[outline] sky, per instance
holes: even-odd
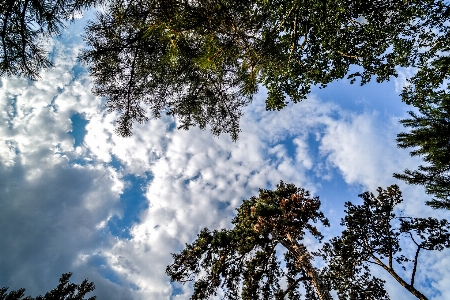
[[[177,120],[166,116],[135,127],[131,138],[120,138],[113,133],[116,114],[107,113],[102,99],[91,94],[92,83],[85,67],[77,61],[77,55],[84,46],[81,36],[85,22],[94,14],[88,13],[85,17],[69,25],[61,37],[51,41],[48,46],[55,67],[41,73],[41,81],[32,81],[22,78],[0,78],[0,285],[15,289],[25,287],[27,295],[38,296],[56,286],[61,273],[73,272],[72,281],[79,283],[85,278],[95,282],[97,299],[189,299],[193,285],[171,283],[164,270],[172,261],[171,253],[180,252],[186,243],[191,243],[202,228],[230,228],[230,222],[242,201],[258,194],[258,188],[274,189],[280,180],[305,188],[321,198],[323,211],[330,221],[332,227],[322,229],[326,239],[338,235],[342,229],[339,225],[346,201],[362,203],[357,194],[398,183],[405,197],[398,210],[409,216],[449,218],[448,212],[431,209],[423,204],[429,198],[421,187],[408,186],[392,177],[392,173],[415,168],[421,163],[420,158],[410,156],[408,150],[396,148],[396,133],[405,131],[399,122],[412,108],[402,103],[398,95],[414,69],[399,69],[400,77],[384,84],[370,83],[362,87],[344,80],[336,82],[324,89],[314,88],[308,99],[277,112],[267,112],[264,105],[265,91],[261,88],[242,118],[240,139],[233,143],[228,135],[215,137],[207,130],[177,130]],[[416,283],[418,288],[431,299],[450,299],[450,251],[422,253]],[[392,299],[415,299],[381,270],[374,268],[372,273],[387,280],[386,287]],[[406,277],[410,273],[397,270]]]

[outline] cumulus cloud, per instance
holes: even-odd
[[[114,270],[138,286],[137,297],[141,299],[153,298],[162,299],[170,298],[173,289],[164,273],[165,267],[172,262],[170,253],[181,250],[184,244],[191,242],[204,226],[211,229],[229,227],[235,208],[239,206],[242,200],[258,193],[258,188],[274,188],[279,181],[293,182],[314,192],[318,184],[326,185],[333,177],[312,176],[310,171],[320,164],[329,169],[338,170],[349,186],[358,185],[363,190],[374,190],[379,186],[385,187],[393,183],[392,173],[417,164],[419,160],[409,158],[407,151],[396,148],[395,135],[400,128],[394,115],[386,121],[380,114],[367,112],[360,114],[343,111],[336,104],[325,104],[318,99],[312,97],[302,103],[276,113],[266,111],[258,98],[247,110],[242,122],[243,131],[238,142],[234,143],[226,136],[214,137],[207,131],[201,131],[195,128],[188,131],[171,130],[174,121],[170,119],[152,120],[147,124],[136,127],[132,141],[125,143],[110,133],[104,135],[104,140],[99,139],[98,130],[94,130],[95,138],[89,131],[85,140],[94,142],[98,157],[106,157],[109,150],[125,164],[130,172],[140,172],[143,165],[153,176],[147,187],[146,194],[150,208],[141,214],[139,223],[131,229],[132,239],[119,241],[108,253],[108,261]],[[317,140],[319,156],[312,155],[308,138],[312,135]],[[412,211],[423,212],[423,199],[415,197]],[[109,125],[101,125],[107,120],[98,118],[94,128],[113,128]],[[337,199],[337,203],[329,204],[335,209],[343,209],[343,202],[349,199]],[[189,287],[184,287],[186,295],[177,295],[180,299],[189,295]],[[289,153],[288,143],[294,148],[294,155]],[[399,286],[392,285],[391,289],[395,291]]]
[[[87,157],[85,149],[74,149],[74,139],[69,133],[72,128],[70,117],[76,112],[85,114],[87,118],[99,109],[101,101],[89,93],[90,84],[83,75],[78,76],[73,69],[79,47],[75,45],[65,47],[56,40],[54,46],[56,68],[42,73],[42,80],[35,82],[17,78],[2,78],[0,90],[0,187],[1,200],[0,221],[0,270],[0,285],[14,289],[25,287],[27,294],[41,294],[56,286],[61,274],[70,271],[75,273],[73,278],[74,282],[81,282],[85,276],[95,280],[100,294],[110,299],[120,299],[130,297],[129,292],[101,277],[95,262],[79,263],[80,254],[91,256],[102,252],[102,247],[109,247],[113,241],[109,233],[104,230],[104,224],[113,215],[120,213],[119,197],[124,185],[115,169],[101,163],[81,163]]]
[[[112,137],[111,142],[114,155],[123,162],[129,170],[139,171],[139,166],[146,165],[153,178],[149,183],[146,193],[150,207],[140,217],[141,222],[135,225],[131,231],[132,239],[118,242],[109,253],[109,262],[117,273],[123,274],[128,280],[140,286],[138,293],[143,299],[150,298],[164,299],[170,296],[172,289],[164,272],[165,268],[171,261],[171,252],[179,251],[184,243],[191,242],[202,227],[216,228],[229,227],[235,208],[239,206],[242,200],[256,194],[259,188],[273,188],[281,179],[314,189],[313,185],[306,179],[305,170],[307,170],[299,157],[290,157],[282,142],[296,131],[284,131],[285,127],[296,128],[294,122],[279,123],[272,115],[256,123],[251,118],[243,120],[245,129],[237,143],[233,143],[228,136],[214,137],[208,132],[194,128],[188,131],[169,131],[160,129],[169,127],[170,119],[149,121],[149,125],[137,126],[131,143],[119,143],[117,137]],[[85,143],[90,146],[89,141],[95,141],[94,147],[98,150],[109,141],[100,141],[98,131],[94,131],[95,139],[88,130]],[[98,157],[107,157],[107,153],[98,151]],[[133,149],[142,154],[136,156]],[[108,140],[108,133],[103,137]],[[104,127],[98,124],[97,128]]]
[[[384,186],[389,184],[393,181],[392,174],[403,170],[406,165],[414,164],[417,160],[410,159],[407,150],[397,149],[395,142],[396,134],[401,128],[396,118],[392,118],[387,120],[382,120],[377,113],[370,113],[366,112],[362,114],[344,114],[342,118],[338,120],[328,120],[325,132],[321,140],[320,149],[321,153],[327,157],[327,161],[340,170],[344,178],[348,184],[361,184],[366,188],[371,190],[375,189],[379,186]]]

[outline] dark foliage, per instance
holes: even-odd
[[[165,269],[172,281],[185,282],[194,281],[194,292],[191,299],[207,299],[216,295],[219,288],[225,293],[225,299],[317,299],[331,299],[330,291],[336,291],[340,299],[366,300],[370,299],[385,300],[390,299],[384,288],[384,281],[371,275],[371,269],[379,265],[395,280],[413,295],[421,299],[427,299],[415,286],[416,273],[420,266],[419,254],[426,250],[442,250],[450,247],[450,224],[445,219],[398,217],[394,212],[395,206],[402,202],[401,192],[396,184],[384,190],[379,187],[377,196],[367,192],[360,195],[364,202],[361,206],[346,202],[346,216],[340,224],[346,227],[341,236],[333,238],[317,253],[309,251],[303,242],[306,232],[319,239],[323,237],[313,223],[319,221],[328,226],[328,222],[319,210],[320,203],[318,197],[310,197],[308,192],[293,185],[281,183],[275,191],[261,190],[259,196],[244,201],[232,223],[233,229],[212,232],[207,229],[202,230],[195,241],[178,254],[173,254],[174,263]],[[326,265],[320,270],[311,265],[315,257],[320,257]],[[395,269],[400,267],[412,274],[407,282]],[[404,252],[400,245],[409,245],[416,249],[413,254]],[[284,262],[280,260],[281,254],[275,249],[279,244],[285,248]]]
[[[305,98],[314,84],[322,86],[346,76],[353,80],[359,77],[366,84],[374,75],[380,82],[396,75],[395,67],[415,65],[426,55],[430,57],[443,48],[427,46],[441,40],[439,35],[446,35],[449,10],[444,1],[400,1],[380,0],[376,1],[260,0],[141,0],[137,1],[111,1],[109,8],[87,27],[85,38],[88,46],[81,57],[89,66],[95,83],[94,93],[106,97],[110,110],[121,112],[117,125],[117,132],[123,136],[132,135],[132,123],[147,121],[146,109],[150,109],[152,117],[159,117],[162,112],[178,117],[183,130],[195,125],[203,129],[209,125],[213,134],[230,133],[233,140],[237,140],[242,109],[251,101],[260,84],[267,89],[266,108],[272,110],[282,109],[289,101],[298,102]],[[356,73],[349,74],[350,66],[362,67]],[[419,52],[428,47],[427,53]]]
[[[44,48],[45,39],[57,35],[64,26],[64,22],[70,20],[74,14],[91,5],[100,1],[92,0],[5,0],[0,2],[0,76],[9,75],[25,76],[34,79],[39,78],[39,71],[43,68],[47,68],[52,65]]]
[[[304,288],[303,292],[308,299],[331,299],[327,289],[322,285],[315,269],[311,264],[312,257],[302,242],[307,232],[320,240],[322,236],[314,224],[319,221],[328,226],[327,221],[319,210],[320,202],[317,197],[310,197],[308,192],[293,185],[281,182],[275,191],[261,190],[259,196],[244,201],[233,221],[233,228],[229,230],[211,231],[207,229],[202,230],[195,241],[179,254],[174,254],[174,263],[165,270],[172,280],[181,282],[194,281],[194,293],[190,299],[207,299],[216,294],[218,287],[222,288],[227,299],[296,299],[300,299],[300,284]],[[286,268],[282,268],[275,248],[280,244],[288,250],[284,257]],[[287,289],[280,288],[283,282],[287,283]]]
[[[402,201],[401,193],[397,185],[393,185],[384,190],[379,187],[377,196],[367,192],[359,196],[365,201],[362,205],[355,205],[349,202],[346,203],[346,215],[341,224],[346,227],[341,236],[334,238],[322,248],[321,253],[328,266],[323,272],[330,280],[332,288],[338,291],[339,299],[389,299],[382,286],[384,282],[376,278],[369,280],[370,276],[369,266],[378,265],[386,271],[400,284],[412,294],[420,299],[427,299],[414,285],[417,268],[419,267],[419,254],[421,250],[442,250],[450,247],[450,224],[445,220],[439,220],[432,218],[421,218],[399,217],[394,213],[394,207]],[[415,246],[416,250],[413,258],[406,256],[400,245],[408,240]],[[408,282],[394,269],[397,265],[405,270],[410,267],[411,275]]]
[[[428,193],[436,197],[427,203],[435,208],[450,209],[450,98],[448,81],[450,74],[450,57],[443,56],[436,59],[428,66],[423,66],[411,80],[411,85],[406,87],[402,95],[404,101],[416,107],[418,111],[409,112],[411,118],[402,120],[401,123],[412,131],[399,134],[397,139],[399,147],[406,148],[413,148],[410,155],[422,157],[426,164],[421,166],[416,170],[405,170],[403,174],[395,174],[394,176],[411,184],[423,185]],[[447,51],[450,50],[450,39],[441,42],[446,43]]]
[[[73,273],[64,273],[60,278],[58,286],[54,289],[48,292],[43,296],[38,296],[34,298],[30,296],[24,297],[25,292],[24,288],[14,291],[7,292],[8,288],[5,287],[0,289],[0,300],[94,300],[97,298],[95,296],[87,298],[84,298],[86,294],[92,292],[95,288],[94,282],[89,282],[86,278],[82,283],[78,285],[70,282],[70,278]]]

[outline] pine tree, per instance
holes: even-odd
[[[341,223],[345,228],[341,236],[333,238],[330,242],[325,244],[321,252],[327,266],[323,271],[326,277],[330,279],[330,286],[337,291],[340,299],[373,299],[368,295],[381,291],[382,281],[378,279],[371,280],[368,285],[360,286],[360,281],[366,282],[370,275],[370,269],[379,266],[386,271],[390,276],[413,295],[422,300],[428,299],[418,288],[415,281],[417,272],[421,265],[419,261],[421,253],[425,251],[442,250],[450,247],[450,225],[447,220],[440,220],[433,218],[416,218],[397,216],[393,208],[404,200],[398,186],[392,185],[385,190],[378,187],[377,195],[367,192],[359,195],[363,200],[363,204],[355,205],[349,202],[345,204],[346,214]],[[416,249],[413,257],[406,255],[402,247]],[[398,271],[399,267],[411,274],[408,280],[402,276]],[[386,299],[385,296],[379,294],[375,299]]]
[[[211,231],[205,228],[199,234],[196,240],[178,254],[173,254],[174,262],[165,270],[172,280],[183,283],[194,281],[194,290],[191,299],[209,299],[221,289],[226,299],[302,299],[331,299],[331,292],[336,291],[339,299],[370,299],[385,300],[390,299],[384,287],[384,281],[371,275],[372,268],[380,267],[410,293],[420,299],[427,299],[415,283],[416,275],[421,266],[420,255],[425,251],[442,250],[450,247],[450,225],[449,221],[432,218],[416,218],[397,216],[394,211],[395,207],[404,200],[397,185],[390,186],[386,190],[379,188],[377,195],[367,192],[360,195],[363,200],[362,206],[346,202],[346,215],[341,224],[345,228],[341,235],[330,240],[317,252],[311,251],[304,241],[306,233],[321,240],[322,235],[315,223],[319,222],[328,226],[328,221],[319,210],[320,202],[318,197],[311,197],[306,190],[281,182],[274,191],[260,190],[259,196],[244,200],[232,222],[233,228]],[[410,266],[410,279],[405,279],[396,270],[399,266],[405,269]],[[324,266],[321,270],[313,265],[314,259],[321,257]],[[405,246],[416,250],[412,256],[401,249]]]
[[[423,185],[427,193],[432,195],[436,198],[426,203],[435,208],[450,209],[450,98],[448,81],[450,74],[450,57],[443,56],[436,59],[429,65],[423,66],[411,80],[411,85],[407,86],[402,94],[403,99],[406,103],[411,104],[419,111],[409,111],[410,118],[400,122],[411,131],[400,133],[397,138],[398,146],[402,148],[413,148],[410,155],[422,157],[426,164],[419,166],[417,170],[405,170],[403,174],[394,174],[394,176],[405,181],[410,184]]]
[[[44,296],[37,296],[35,299],[30,296],[24,297],[25,292],[24,288],[14,291],[7,292],[8,288],[5,287],[0,289],[0,300],[94,300],[97,298],[95,296],[87,298],[84,298],[86,294],[92,292],[95,288],[94,282],[90,282],[86,279],[80,284],[75,284],[70,282],[70,278],[73,273],[66,273],[61,275],[58,286],[45,294]]]
[[[58,35],[64,26],[65,22],[71,20],[75,14],[99,1],[93,0],[13,0],[0,2],[0,76],[8,76],[12,75],[28,77],[32,79],[39,79],[39,70],[50,67],[52,65],[44,46],[46,39]]]
[[[306,190],[281,182],[275,191],[261,190],[259,196],[244,201],[238,210],[237,215],[232,222],[234,226],[231,230],[210,231],[206,228],[200,232],[197,239],[179,254],[174,254],[174,263],[167,268],[166,272],[173,281],[185,282],[194,279],[194,293],[190,299],[207,299],[216,294],[218,287],[224,289],[226,299],[299,299],[300,295],[299,285],[303,284],[304,291],[308,299],[332,300],[330,293],[318,275],[318,271],[312,264],[313,257],[302,241],[306,232],[319,239],[323,237],[314,223],[318,222],[328,225],[328,221],[319,210],[320,202],[317,197],[311,197]],[[279,244],[288,250],[284,256],[285,270],[281,266],[276,249]],[[282,281],[287,282],[287,288],[281,289]]]

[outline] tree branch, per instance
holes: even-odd
[[[346,54],[340,51],[336,51],[343,56],[348,58],[359,59],[363,59],[363,57],[361,57],[353,55]]]
[[[411,277],[411,284],[412,288],[414,286],[414,282],[416,273],[417,266],[419,253],[421,249],[421,246],[418,246],[418,247],[415,254],[413,269]]]
[[[372,258],[382,267],[398,282],[406,289],[412,294],[421,300],[428,300],[428,298],[417,290],[411,285],[407,283],[391,268],[387,266],[379,259],[376,256],[372,255]]]

